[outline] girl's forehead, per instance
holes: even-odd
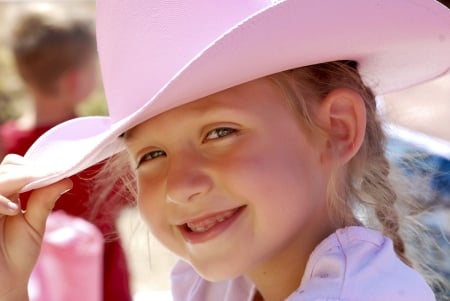
[[[192,119],[196,120],[205,116],[209,116],[214,115],[219,116],[227,114],[250,114],[257,109],[256,106],[262,103],[262,96],[266,97],[271,101],[275,101],[278,97],[267,97],[269,95],[280,96],[277,86],[273,84],[273,82],[266,78],[260,78],[213,94],[176,107],[152,117],[130,129],[123,135],[128,141],[145,125],[154,128],[166,128],[171,126],[171,124],[180,122],[187,119]]]
[[[205,116],[218,115],[222,115],[226,112],[232,113],[238,111],[239,107],[235,104],[239,103],[235,101],[228,96],[223,97],[216,95],[212,95],[207,97],[187,103],[161,113],[146,120],[137,125],[125,132],[124,137],[127,142],[131,140],[142,131],[152,129],[156,132],[160,129],[167,129],[180,124],[186,120],[199,120]]]

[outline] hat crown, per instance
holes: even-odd
[[[153,96],[179,71],[198,54],[216,39],[225,33],[236,24],[271,4],[271,0],[253,0],[249,1],[233,0],[222,1],[200,0],[193,1],[139,0],[131,1],[115,0],[97,1],[97,36],[99,48],[99,53],[107,101],[112,123],[132,114],[140,108]]]
[[[285,70],[335,60],[354,60],[358,62],[358,71],[364,83],[378,95],[398,90],[426,81],[450,70],[450,14],[448,8],[432,0],[398,0],[392,1],[354,0],[286,0],[282,1],[254,0],[97,0],[97,35],[101,68],[111,117],[92,116],[75,119],[59,125],[40,137],[28,151],[25,157],[40,163],[40,175],[22,191],[44,186],[74,174],[124,149],[123,141],[117,137],[140,122],[178,106],[254,79]]]

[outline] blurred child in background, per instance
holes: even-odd
[[[76,109],[96,88],[97,69],[95,36],[91,22],[84,16],[73,11],[65,11],[60,7],[41,7],[37,6],[27,10],[19,20],[13,31],[12,40],[12,49],[17,69],[30,95],[31,101],[30,109],[17,120],[10,121],[0,126],[0,149],[5,153],[0,153],[0,159],[7,153],[24,154],[34,141],[45,132],[57,124],[77,116]],[[93,212],[88,203],[91,188],[89,179],[96,173],[100,166],[96,165],[73,177],[74,189],[62,197],[53,210],[62,210],[71,215],[81,217],[96,225],[105,236],[104,251],[104,300],[117,300],[124,301],[131,300],[128,280],[129,276],[125,255],[119,239],[108,237],[117,232],[115,223],[118,213],[125,203],[120,197],[116,196],[112,184],[108,203],[104,205],[109,212],[105,214],[106,208]],[[26,206],[26,200],[22,199],[22,206]]]

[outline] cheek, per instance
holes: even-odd
[[[182,257],[186,254],[183,245],[179,243],[181,238],[172,225],[170,225],[169,218],[169,212],[170,210],[169,205],[165,200],[164,195],[161,191],[161,188],[158,189],[157,185],[147,185],[143,186],[140,184],[138,195],[137,205],[141,217],[146,224],[151,234],[155,238],[164,246],[169,250],[178,256]]]
[[[142,218],[146,223],[152,232],[156,233],[160,231],[166,223],[164,222],[165,218],[165,202],[161,192],[157,185],[153,184],[149,185],[150,182],[144,179],[140,178],[139,182],[137,200],[137,206],[139,211]]]
[[[227,164],[223,164],[222,170],[226,170],[228,187],[234,191],[240,199],[253,203],[260,203],[256,206],[265,206],[269,209],[279,210],[294,202],[298,203],[301,207],[303,202],[323,202],[326,190],[327,176],[320,162],[320,155],[315,152],[311,149],[305,149],[298,147],[288,147],[284,142],[274,146],[261,148],[259,150],[263,149],[265,151],[253,151],[247,147],[247,152],[235,157],[231,160],[227,160]]]

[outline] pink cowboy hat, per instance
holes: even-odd
[[[414,85],[442,75],[450,69],[450,14],[447,8],[432,0],[405,0],[385,1],[363,0],[291,0],[281,1],[259,0],[230,0],[222,1],[200,0],[191,1],[137,0],[97,0],[97,29],[98,47],[104,85],[110,116],[77,118],[59,125],[44,134],[29,150],[25,157],[38,165],[41,174],[22,190],[29,190],[49,184],[76,173],[124,149],[123,142],[118,138],[122,133],[143,121],[169,109],[247,81],[288,69],[322,62],[338,60],[353,60],[358,62],[358,69],[364,81],[378,95]]]

